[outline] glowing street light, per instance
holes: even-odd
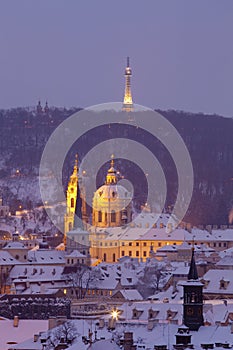
[[[111,312],[111,316],[108,321],[108,329],[110,330],[114,330],[116,327],[116,323],[118,319],[119,314],[119,310],[115,309],[114,308]]]
[[[119,312],[119,310],[115,309],[113,309],[111,313],[112,318],[116,320],[118,320]]]

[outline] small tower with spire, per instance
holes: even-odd
[[[129,58],[128,56],[127,59],[127,65],[125,69],[125,89],[123,107],[123,111],[130,112],[133,110],[133,103],[131,91],[131,81],[132,71],[130,67]]]
[[[198,331],[199,327],[203,325],[203,285],[200,281],[198,277],[197,267],[196,266],[194,254],[194,247],[192,247],[192,253],[190,266],[188,276],[188,280],[183,283],[183,297],[184,295],[183,304],[183,323],[191,330]]]
[[[43,112],[42,106],[41,105],[41,101],[39,100],[36,108],[37,114],[42,114]]]
[[[49,109],[48,102],[46,101],[44,109],[45,114],[48,114],[49,113]]]

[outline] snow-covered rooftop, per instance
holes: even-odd
[[[0,331],[1,335],[0,340],[0,350],[7,350],[11,348],[16,348],[17,345],[10,345],[10,343],[21,343],[32,337],[34,334],[38,334],[38,332],[47,331],[48,327],[48,320],[19,320],[18,327],[13,327],[13,320],[0,320]],[[17,349],[25,349],[22,347],[17,347]],[[34,349],[32,346],[30,349]],[[37,349],[39,348],[34,348]]]

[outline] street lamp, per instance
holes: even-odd
[[[116,327],[116,321],[118,320],[119,314],[119,310],[115,309],[114,308],[111,312],[111,318],[109,318],[108,325],[108,329],[110,330],[114,330]]]
[[[111,315],[114,320],[118,320],[119,312],[119,310],[115,309],[113,309],[111,313]]]

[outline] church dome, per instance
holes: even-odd
[[[111,165],[107,173],[105,184],[98,188],[93,197],[93,225],[101,227],[110,227],[120,226],[130,221],[131,211],[130,205],[131,199],[131,193],[123,186],[118,184],[118,178],[116,169],[114,167],[114,161],[112,158]]]
[[[122,186],[117,184],[112,184],[114,185],[103,185],[95,192],[94,196],[94,200],[96,199],[99,201],[103,201],[111,199],[112,200],[128,200],[131,198],[131,194],[130,193],[126,188]]]

